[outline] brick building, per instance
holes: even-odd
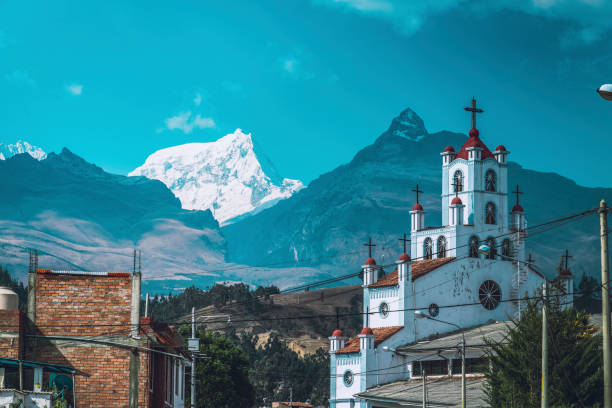
[[[188,354],[184,351],[183,340],[172,326],[155,322],[149,317],[140,317],[140,271],[132,273],[54,271],[33,267],[28,276],[28,305],[27,318],[18,311],[0,311],[0,320],[3,313],[18,316],[12,325],[0,327],[0,357],[5,357],[52,364],[73,369],[77,373],[73,390],[66,394],[67,399],[78,407],[184,407],[185,379],[185,368],[189,361]],[[49,384],[49,374],[44,373],[43,384]],[[6,346],[17,342],[18,348]]]

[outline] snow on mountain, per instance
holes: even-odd
[[[240,128],[214,142],[204,143],[191,143],[162,149],[149,156],[143,165],[131,172],[128,176],[141,176],[162,181],[179,199],[184,209],[211,210],[215,218],[221,223],[225,223],[244,214],[253,214],[272,205],[278,201],[289,197],[304,186],[301,181],[280,177],[273,165],[261,152],[249,134],[244,134]]]
[[[18,154],[27,153],[31,156],[39,161],[45,159],[47,155],[40,147],[34,146],[29,143],[25,141],[18,141],[13,144],[8,144],[0,143],[0,160],[5,160],[13,156]]]

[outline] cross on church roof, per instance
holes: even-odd
[[[519,186],[517,183],[516,188],[516,190],[511,193],[516,194],[516,204],[519,204],[519,194],[523,194],[524,193],[519,190]]]
[[[406,238],[407,234],[405,232],[403,235],[403,238],[399,238],[398,240],[403,242],[403,253],[406,253],[406,248],[407,250],[406,244],[411,240]]]
[[[473,96],[472,102],[472,106],[470,107],[466,107],[463,109],[472,113],[472,128],[476,130],[476,115],[477,113],[481,113],[485,112],[481,109],[476,107],[476,101],[474,97]]]
[[[419,190],[419,186],[417,183],[416,188],[416,189],[411,190],[416,193],[416,202],[418,205],[419,201],[419,193],[423,193],[423,191],[421,190]]]
[[[368,243],[364,244],[364,246],[368,246],[369,254],[369,258],[373,257],[372,256],[372,247],[376,246],[377,245],[373,244],[371,238],[368,238]]]
[[[569,253],[568,249],[566,249],[565,252],[565,254],[561,256],[565,259],[565,270],[568,270],[568,262],[569,258],[571,258],[574,256],[570,256]]]

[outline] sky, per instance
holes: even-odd
[[[161,148],[189,142],[212,141],[239,128],[251,134],[283,176],[309,182],[321,174],[351,160],[355,153],[375,140],[402,110],[409,107],[422,117],[429,132],[447,130],[468,133],[471,118],[463,109],[474,95],[485,112],[478,120],[481,138],[492,147],[503,143],[511,152],[510,159],[530,169],[559,173],[583,185],[612,187],[610,152],[612,148],[612,102],[603,101],[595,91],[602,83],[612,83],[612,0],[447,0],[425,1],[388,0],[128,1],[0,1],[0,143],[24,140],[56,153],[64,147],[111,172],[125,174],[142,164],[148,155]]]

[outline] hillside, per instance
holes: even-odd
[[[290,348],[302,355],[312,353],[321,347],[326,350],[329,346],[327,337],[339,326],[348,335],[356,334],[362,325],[361,307],[362,303],[362,288],[358,285],[352,285],[304,292],[270,295],[268,299],[263,299],[255,306],[251,303],[234,302],[225,306],[210,306],[196,310],[198,325],[204,325],[207,330],[222,332],[235,331],[259,336],[259,344],[266,342],[272,332],[277,332]],[[191,322],[191,316],[187,315],[178,320],[187,323]],[[298,316],[307,318],[293,319]],[[336,312],[339,316],[336,320]]]

